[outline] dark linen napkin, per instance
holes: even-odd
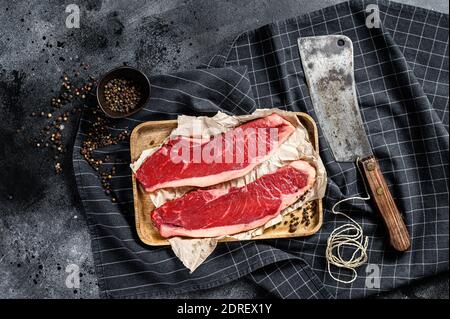
[[[101,298],[165,296],[201,289],[211,288],[245,276],[279,297],[288,298],[359,298],[404,285],[416,279],[448,271],[448,16],[427,10],[389,2],[359,1],[343,3],[299,17],[271,24],[239,36],[233,43],[201,69],[151,78],[152,96],[147,108],[129,118],[111,122],[110,131],[115,134],[145,121],[176,118],[177,114],[212,115],[219,110],[231,114],[247,114],[258,108],[276,107],[287,110],[307,112],[315,118],[299,57],[297,37],[343,33],[352,39],[355,53],[354,64],[359,102],[367,134],[395,199],[403,215],[412,239],[411,250],[401,254],[394,251],[387,245],[384,227],[371,203],[353,202],[341,206],[363,227],[365,234],[369,236],[368,263],[357,269],[359,278],[349,285],[336,282],[327,274],[325,254],[326,241],[331,231],[346,222],[342,217],[335,217],[331,212],[332,205],[341,198],[364,194],[364,187],[354,164],[336,162],[319,127],[321,154],[329,175],[324,211],[324,224],[317,234],[307,238],[249,241],[219,244],[215,252],[191,275],[169,248],[146,246],[140,242],[135,231],[129,160],[129,144],[125,142],[97,151],[98,156],[111,155],[118,173],[112,179],[112,189],[118,201],[114,204],[101,188],[101,180],[80,154],[80,146],[94,119],[90,111],[83,112],[73,154],[73,162],[78,188],[88,221]],[[381,21],[380,28],[366,28],[366,6],[372,3],[379,6]],[[332,268],[334,275],[349,280],[351,273]]]

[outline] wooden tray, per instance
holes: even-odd
[[[320,199],[309,203],[293,212],[285,215],[282,222],[275,226],[266,229],[263,234],[252,238],[252,240],[282,238],[306,236],[312,235],[319,230],[322,224],[323,217],[322,200]],[[142,186],[138,183],[133,174],[132,178],[135,216],[136,227],[138,235],[143,243],[154,246],[166,245],[170,244],[166,239],[160,236],[158,231],[152,224],[150,216],[151,211],[155,208]],[[130,138],[131,161],[134,162],[138,159],[143,150],[150,148],[162,143],[170,134],[173,129],[177,127],[177,120],[170,120],[168,121],[152,121],[143,123],[134,128]],[[307,113],[296,113],[296,114],[309,133],[309,137],[313,144],[315,150],[319,150],[317,128],[315,122]],[[301,223],[304,214],[309,215],[309,223]],[[226,238],[220,241],[236,241],[236,239],[230,238]],[[289,226],[296,222],[299,224],[295,226]]]

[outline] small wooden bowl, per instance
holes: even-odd
[[[128,66],[123,66],[112,70],[103,76],[99,82],[97,86],[96,94],[98,103],[100,107],[107,116],[113,118],[123,118],[131,115],[137,112],[144,107],[144,105],[148,103],[150,96],[150,82],[146,75],[141,71],[135,68]],[[133,82],[139,86],[141,94],[141,98],[138,104],[135,109],[128,113],[124,113],[111,110],[107,106],[104,93],[105,85],[111,80],[116,78],[121,78],[126,79]]]

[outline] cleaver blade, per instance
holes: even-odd
[[[299,50],[305,76],[310,93],[312,103],[321,128],[336,160],[340,162],[354,161],[361,158],[358,162],[363,168],[363,173],[371,192],[375,204],[386,226],[390,243],[397,251],[405,251],[411,246],[411,239],[401,214],[392,196],[377,160],[374,155],[365,131],[357,100],[353,66],[353,47],[352,42],[348,37],[340,35],[329,35],[331,36],[307,37],[298,39]]]
[[[357,157],[366,157],[372,154],[372,149],[364,129],[363,123],[358,105],[353,70],[353,48],[352,41],[347,37],[338,35],[330,36],[308,37],[298,39],[300,52],[304,71],[312,102],[323,132],[336,160],[340,162],[354,162]]]

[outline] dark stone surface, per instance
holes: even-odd
[[[32,112],[51,111],[50,99],[59,88],[61,75],[79,68],[80,62],[90,63],[91,68],[79,76],[85,79],[89,73],[96,76],[124,62],[141,68],[148,74],[154,74],[192,68],[208,58],[239,33],[268,23],[325,7],[342,1],[273,0],[227,1],[216,0],[176,1],[76,1],[81,10],[81,29],[69,29],[65,27],[65,3],[53,0],[47,2],[23,1],[11,3],[5,0],[0,1],[0,140],[0,298],[96,298],[98,293],[86,223],[78,200],[71,168],[70,153],[66,153],[62,159],[63,173],[59,175],[54,174],[54,153],[46,148],[34,148],[30,139],[37,136],[45,123],[45,119],[30,116]],[[448,275],[444,274],[380,296],[384,298],[448,298]],[[216,289],[188,294],[179,297],[239,298],[268,297],[267,293],[241,280]],[[82,276],[80,289],[66,288],[66,267],[69,263],[79,265]],[[448,2],[444,0],[423,1],[415,0],[403,2],[448,13]],[[73,143],[75,114],[64,129],[64,143],[69,146]]]

